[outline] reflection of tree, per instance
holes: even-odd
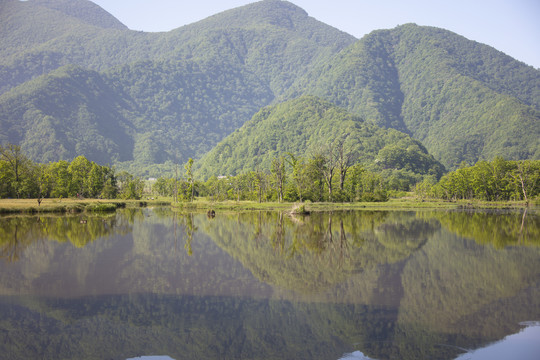
[[[192,244],[193,237],[194,233],[199,229],[194,225],[194,215],[195,214],[192,213],[188,214],[183,217],[184,221],[185,228],[186,234],[186,242],[184,246],[188,255],[190,256],[193,255]]]
[[[527,214],[526,208],[523,213],[517,211],[496,213],[484,211],[478,211],[466,212],[462,211],[436,212],[428,215],[439,220],[444,227],[460,236],[470,238],[481,244],[491,244],[496,248],[501,249],[507,246],[519,245],[532,246],[540,246],[540,216],[533,214]]]
[[[353,212],[315,213],[299,222],[276,212],[260,212],[235,215],[234,219],[224,216],[210,228],[206,229],[215,242],[238,259],[258,277],[265,282],[304,293],[311,293],[345,281],[351,275],[382,264],[393,263],[405,258],[422,245],[430,234],[439,228],[435,224],[416,219],[413,214],[405,214],[405,218],[391,217],[388,212]],[[414,223],[403,228],[414,232],[411,237],[418,241],[390,241],[386,233],[395,230],[391,224],[383,226],[388,217],[406,223]]]
[[[117,216],[96,216],[96,215],[80,217],[81,216],[56,216],[55,215],[38,217],[30,216],[25,216],[5,217],[0,219],[0,257],[10,261],[17,261],[27,248],[37,241],[45,239],[61,242],[69,242],[78,247],[83,247],[96,239],[109,236],[114,233],[126,233],[130,230],[129,225],[119,220]]]
[[[10,262],[14,262],[18,260],[24,252],[26,248],[39,239],[34,237],[35,234],[31,226],[27,226],[26,218],[20,217],[13,218],[4,218],[0,219],[0,258]],[[39,219],[34,219],[34,225],[41,220]]]

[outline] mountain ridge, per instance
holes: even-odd
[[[285,1],[265,0],[226,11],[164,33],[147,33],[130,30],[109,19],[103,25],[77,14],[90,2],[78,0],[66,8],[62,7],[66,0],[33,0],[23,4],[15,0],[1,2],[2,9],[12,9],[0,12],[0,29],[5,36],[0,39],[0,94],[0,139],[4,142],[21,142],[35,160],[46,161],[60,147],[39,143],[35,130],[25,133],[19,125],[22,114],[36,110],[52,118],[51,126],[73,127],[87,116],[74,110],[53,113],[43,103],[57,103],[43,79],[32,83],[39,91],[23,85],[40,76],[48,76],[63,66],[75,66],[95,73],[87,73],[89,83],[66,81],[66,86],[81,96],[80,108],[90,109],[97,125],[110,118],[103,108],[92,109],[92,80],[97,73],[103,82],[102,94],[119,100],[108,111],[123,124],[118,132],[127,144],[113,144],[104,138],[102,143],[80,139],[79,145],[69,145],[60,157],[71,158],[85,154],[92,160],[112,162],[145,175],[160,176],[151,170],[153,164],[184,162],[190,157],[198,159],[264,107],[311,94],[336,104],[373,124],[411,134],[451,170],[464,161],[468,163],[500,156],[512,159],[540,157],[539,131],[540,71],[519,62],[486,45],[477,43],[443,29],[408,24],[392,29],[374,31],[359,40],[311,17],[301,8]],[[30,95],[45,99],[38,106],[21,102],[15,107],[7,104],[15,98],[28,99]],[[22,48],[16,40],[35,33]],[[40,129],[38,117],[37,125],[26,125],[26,129]],[[95,4],[93,14],[105,12]],[[32,23],[24,16],[32,9]],[[46,25],[38,35],[35,29],[42,24]],[[81,154],[75,149],[87,149],[88,153]],[[132,154],[119,153],[121,147]],[[21,97],[21,91],[30,93]]]
[[[338,54],[330,61],[296,82],[284,99],[296,97],[300,94],[309,93],[326,99],[380,126],[392,127],[410,134],[425,143],[428,149],[449,168],[455,168],[463,161],[471,163],[499,155],[514,159],[523,158],[536,158],[540,157],[539,129],[533,125],[540,121],[539,112],[540,72],[484,45],[470,41],[458,35],[442,29],[406,24],[393,29],[374,31]],[[505,68],[506,72],[498,73],[488,66],[482,66],[483,62],[491,62]],[[454,55],[461,47],[470,48],[469,52],[461,51],[461,55]],[[516,138],[528,139],[514,146]],[[497,141],[492,130],[500,136],[500,145]],[[503,116],[500,110],[502,103],[506,104]],[[522,119],[528,126],[523,126],[516,119]],[[508,117],[515,120],[508,124]],[[515,135],[510,140],[507,134]]]

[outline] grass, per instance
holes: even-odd
[[[119,200],[113,199],[109,200],[103,199],[80,199],[67,198],[63,199],[43,199],[39,206],[37,199],[0,199],[0,214],[17,213],[77,213],[86,211],[95,212],[109,212],[114,211],[118,208],[127,207],[136,207],[152,205],[170,205],[170,202],[141,200]]]
[[[48,212],[65,213],[73,213],[86,211],[93,212],[111,212],[120,207],[170,206],[181,211],[205,211],[212,210],[245,211],[263,210],[270,211],[292,211],[295,207],[302,206],[304,212],[323,211],[352,210],[372,209],[376,210],[393,209],[514,209],[527,207],[524,202],[491,202],[475,200],[446,201],[440,200],[424,200],[410,196],[406,197],[393,198],[386,202],[327,203],[326,202],[316,203],[307,202],[299,204],[295,203],[288,203],[245,201],[215,201],[205,198],[196,198],[194,202],[183,202],[173,203],[171,198],[154,199],[148,198],[141,200],[109,200],[87,199],[83,200],[77,199],[44,199],[38,207],[37,199],[0,199],[0,213],[44,213]]]
[[[329,203],[325,202],[315,203],[308,202],[300,204],[294,203],[260,202],[250,201],[213,201],[203,198],[198,198],[193,202],[180,202],[172,204],[173,208],[183,211],[210,210],[246,211],[259,210],[276,210],[291,211],[302,205],[305,212],[321,211],[354,210],[360,210],[371,209],[375,210],[394,209],[461,209],[465,208],[469,209],[504,209],[523,208],[527,205],[523,202],[507,202],[463,201],[423,200],[412,197],[403,197],[401,198],[393,198],[386,202],[367,202],[345,203]]]

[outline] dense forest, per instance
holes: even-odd
[[[421,154],[426,150],[449,170],[455,170],[464,161],[470,165],[499,156],[509,160],[540,159],[539,125],[540,72],[493,49],[445,30],[408,24],[389,30],[375,31],[360,40],[311,18],[304,10],[286,1],[266,0],[233,9],[166,33],[147,33],[130,30],[98,6],[87,0],[3,0],[0,4],[0,130],[0,144],[18,144],[32,161],[45,163],[70,160],[81,155],[99,164],[109,164],[143,177],[173,176],[175,166],[193,158],[195,163],[229,135],[234,133],[264,107],[312,94],[358,115],[365,123],[403,132],[418,140]],[[214,169],[206,168],[205,177],[232,170],[231,165]],[[259,162],[270,164],[266,157]]]
[[[528,202],[540,195],[540,161],[523,160],[517,161],[508,161],[498,156],[492,162],[482,161],[472,166],[464,166],[443,176],[438,183],[432,183],[427,179],[416,185],[416,192],[422,197],[434,197],[448,200],[467,199],[478,199],[490,201],[497,201],[518,200]]]
[[[130,199],[140,199],[144,189],[144,181],[124,171],[116,173],[114,168],[100,165],[87,159],[83,156],[78,156],[70,162],[63,160],[46,164],[34,163],[23,153],[20,146],[10,144],[4,147],[0,146],[0,198],[38,198],[38,205],[43,198],[64,198],[68,197],[87,198],[98,198],[113,199],[117,198]]]

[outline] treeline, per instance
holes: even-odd
[[[528,202],[532,199],[540,195],[540,160],[526,160],[512,161],[497,157],[491,162],[481,161],[472,166],[463,166],[458,169],[443,176],[438,183],[427,179],[416,185],[416,192],[419,196],[446,199],[446,200],[477,199],[491,201],[505,201],[512,200]]]
[[[351,155],[336,149],[332,152],[321,152],[309,157],[296,156],[290,153],[274,158],[269,171],[259,169],[242,173],[235,176],[214,176],[203,182],[195,180],[191,169],[192,161],[186,164],[186,178],[177,182],[174,178],[159,178],[152,186],[153,193],[163,196],[173,196],[177,194],[179,201],[191,200],[196,196],[207,197],[215,201],[233,200],[238,201],[245,200],[262,202],[267,201],[289,202],[304,201],[320,202],[387,201],[389,196],[389,186],[380,174],[367,170],[360,164],[353,165]]]
[[[144,181],[124,171],[116,174],[114,168],[107,166],[102,166],[88,160],[83,156],[79,156],[70,162],[63,160],[46,164],[41,164],[33,162],[23,153],[18,145],[9,144],[0,148],[0,198],[64,198],[68,197],[89,198],[104,198],[141,199],[144,188]]]

